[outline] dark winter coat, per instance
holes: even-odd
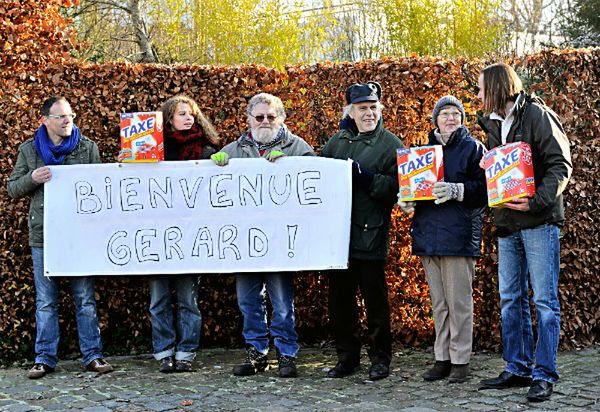
[[[515,118],[505,143],[522,141],[528,143],[531,147],[536,189],[535,195],[529,201],[530,210],[526,212],[516,211],[504,208],[494,208],[494,219],[498,235],[504,236],[519,230],[550,223],[562,226],[565,219],[563,200],[563,192],[569,180],[572,170],[569,143],[568,139],[557,115],[538,98],[526,95],[522,92],[514,110]],[[486,145],[491,149],[501,145],[501,121],[493,120],[487,116],[480,119],[480,124],[487,135]]]
[[[462,125],[452,136],[447,145],[443,146],[444,182],[464,183],[464,192],[463,201],[450,200],[438,205],[431,200],[417,202],[411,226],[411,233],[413,238],[412,249],[413,254],[421,256],[480,256],[483,218],[485,207],[487,201],[486,192],[485,171],[478,165],[484,153],[484,147],[482,143],[472,138],[467,128]],[[439,145],[433,131],[430,131],[428,145]]]
[[[397,149],[403,147],[402,142],[393,134],[383,128],[383,123],[381,118],[376,129],[368,133],[355,133],[350,129],[344,129],[335,134],[326,144],[321,152],[321,156],[338,159],[352,159],[360,164],[360,168],[367,168],[375,174],[370,187],[366,189],[359,185],[353,183],[352,202],[350,252],[350,258],[370,260],[385,260],[389,249],[389,231],[392,207],[396,203],[398,190],[397,161]]]

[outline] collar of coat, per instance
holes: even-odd
[[[350,128],[344,129],[345,133],[339,138],[348,140],[359,141],[364,141],[362,142],[369,145],[373,144],[372,140],[376,139],[379,134],[383,129],[383,120],[381,116],[375,129],[369,132],[363,133],[359,133],[361,132],[356,133]]]

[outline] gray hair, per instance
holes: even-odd
[[[347,118],[352,108],[353,104],[351,103],[344,107],[342,117],[342,119]],[[384,108],[383,104],[382,103],[378,101],[379,102],[374,102],[376,105],[379,112],[379,114],[381,114]]]
[[[246,112],[247,116],[250,117],[255,106],[261,103],[264,103],[276,109],[277,115],[282,121],[286,118],[285,110],[281,99],[273,95],[266,93],[259,93],[251,98],[248,104]]]

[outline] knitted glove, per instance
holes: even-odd
[[[440,204],[445,202],[449,200],[455,200],[462,201],[464,193],[464,184],[462,183],[438,182],[434,184],[432,192],[436,199],[434,202],[436,204]]]
[[[414,212],[416,204],[416,202],[412,201],[405,202],[403,201],[399,201],[398,204],[402,211],[405,213],[409,214]]]
[[[224,152],[218,152],[216,153],[211,155],[210,157],[213,162],[217,165],[220,166],[224,166],[228,164],[229,158],[228,154]]]
[[[352,166],[352,171],[353,183],[357,184],[365,190],[369,190],[369,189],[374,178],[374,173],[368,169],[360,166],[358,162],[353,161]]]
[[[273,162],[277,159],[285,155],[284,153],[278,150],[272,150],[266,157],[267,160],[271,162]]]

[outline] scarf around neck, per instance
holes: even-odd
[[[59,145],[55,145],[50,139],[45,125],[41,125],[36,132],[34,136],[34,145],[38,154],[41,158],[45,165],[58,165],[62,163],[67,155],[73,151],[79,142],[81,136],[80,131],[77,126],[73,125],[72,132],[70,136],[63,139]]]
[[[202,145],[206,144],[203,131],[199,125],[195,124],[189,130],[171,131],[167,128],[165,128],[165,156],[167,160],[195,160],[202,159],[203,150]]]

